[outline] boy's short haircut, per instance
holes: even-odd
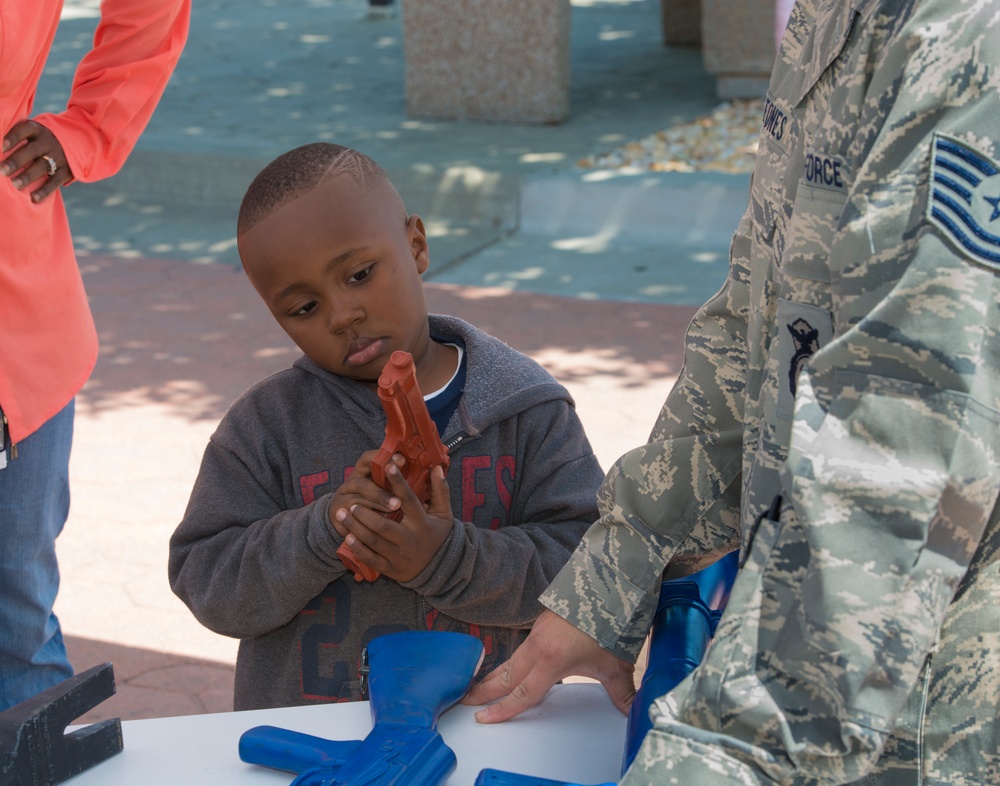
[[[379,164],[367,155],[351,148],[335,144],[318,142],[298,147],[278,157],[264,168],[252,181],[242,201],[237,222],[237,235],[241,236],[277,208],[311,190],[327,179],[344,174],[350,175],[360,186],[373,187],[390,184],[388,176]]]

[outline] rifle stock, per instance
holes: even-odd
[[[369,643],[371,713],[374,727],[363,741],[338,742],[269,726],[254,727],[240,736],[239,755],[244,762],[299,773],[292,786],[438,786],[455,769],[456,757],[437,732],[437,721],[442,713],[461,699],[468,689],[483,657],[483,646],[477,638],[464,634],[435,631],[410,631],[378,637]]]

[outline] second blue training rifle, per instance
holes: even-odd
[[[733,552],[712,565],[688,577],[662,582],[657,610],[651,626],[646,668],[628,716],[622,774],[627,770],[652,724],[648,714],[653,701],[669,692],[697,667],[711,643],[719,619],[726,605],[738,568],[738,552]],[[577,786],[581,785],[486,768],[479,773],[475,786]]]

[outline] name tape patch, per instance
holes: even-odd
[[[847,164],[842,159],[817,152],[807,152],[805,160],[803,176],[805,184],[834,191],[844,191],[848,184],[848,171]]]
[[[1000,164],[980,151],[960,140],[941,134],[934,134],[931,161],[931,195],[928,203],[927,218],[961,252],[972,259],[995,269],[1000,269]]]
[[[768,95],[765,102],[762,120],[762,133],[770,138],[778,144],[782,141],[786,133],[787,127],[789,123],[789,116],[773,102]]]

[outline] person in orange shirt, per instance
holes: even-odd
[[[60,189],[75,180],[94,181],[111,176],[120,169],[152,115],[187,40],[191,0],[103,0],[93,46],[78,66],[67,108],[62,113],[31,115],[37,86],[61,16],[63,0],[0,0],[0,210],[5,228],[0,243],[0,406],[3,444],[0,453],[0,665],[0,710],[8,708],[72,675],[58,621],[52,611],[59,581],[54,542],[67,520],[69,500],[68,465],[72,434],[75,396],[92,371],[97,355],[97,337],[78,266]]]

